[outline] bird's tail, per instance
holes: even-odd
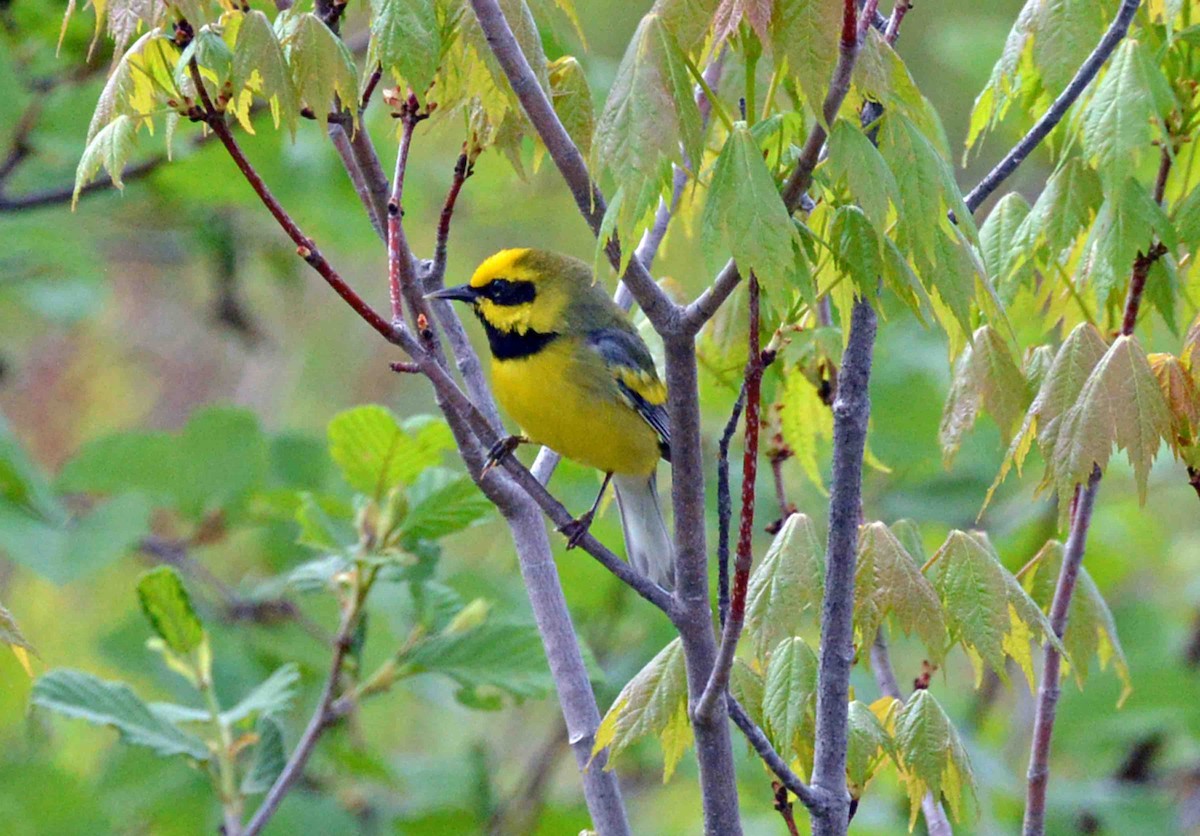
[[[651,473],[650,477],[614,475],[613,480],[624,532],[628,561],[639,571],[664,588],[670,590],[674,582],[674,556],[671,538],[667,530],[659,504],[656,486],[656,475]]]

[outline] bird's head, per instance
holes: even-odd
[[[585,263],[574,258],[542,250],[524,248],[502,250],[485,260],[476,270],[468,283],[429,294],[429,298],[469,302],[485,325],[500,331],[523,333],[530,331],[553,333],[561,330],[568,310],[573,301],[590,290],[592,272]]]

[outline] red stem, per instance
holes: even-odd
[[[741,625],[744,621],[749,576],[753,558],[752,543],[755,507],[761,403],[761,384],[763,367],[760,344],[760,316],[759,289],[756,276],[751,272],[749,282],[749,353],[746,369],[747,395],[746,399],[745,438],[741,499],[742,503],[738,544],[736,553],[734,581],[730,609],[730,618]]]

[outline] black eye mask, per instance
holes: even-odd
[[[522,280],[511,280],[499,278],[491,281],[478,290],[479,295],[490,300],[495,304],[503,306],[515,306],[533,302],[536,296],[536,289],[533,282]]]

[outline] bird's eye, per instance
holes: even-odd
[[[488,283],[483,294],[495,304],[505,306],[514,306],[532,302],[536,294],[533,282],[522,280],[510,280],[502,278],[497,278]]]

